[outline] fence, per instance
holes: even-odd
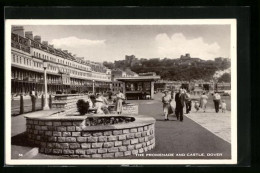
[[[44,95],[33,98],[34,99],[27,97],[22,96],[24,95],[19,95],[21,96],[17,98],[19,99],[15,99],[11,100],[11,115],[13,116],[36,111],[42,110],[44,105],[44,97],[42,96]],[[53,99],[53,96],[49,95],[48,101],[49,99],[49,104],[51,107],[51,103]]]

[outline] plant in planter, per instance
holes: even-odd
[[[80,115],[84,115],[88,112],[89,108],[89,102],[86,102],[82,99],[81,99],[77,101],[77,109],[80,114]]]

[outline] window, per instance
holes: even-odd
[[[15,61],[15,55],[13,55],[13,59],[12,59],[14,63]]]

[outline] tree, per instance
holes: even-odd
[[[224,73],[218,80],[218,82],[231,82],[231,77],[230,73]]]
[[[115,68],[115,64],[111,62],[104,61],[103,64],[104,66],[110,69],[111,69]]]

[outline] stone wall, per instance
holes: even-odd
[[[136,118],[136,121],[124,124],[120,124],[112,126],[82,126],[82,117],[79,118],[75,117],[72,119],[68,120],[68,118],[63,119],[47,118],[27,118],[26,120],[27,126],[27,130],[28,140],[33,144],[39,147],[41,153],[59,155],[81,158],[112,158],[132,155],[145,152],[154,148],[155,146],[155,141],[154,126],[155,120],[152,118]]]
[[[81,99],[84,99],[89,96],[85,95],[79,94],[56,94],[58,95],[54,95],[54,100],[52,102],[52,108],[59,109],[60,109],[64,110],[64,114],[75,113],[77,110],[77,104],[76,106],[77,101]]]
[[[77,94],[56,94],[58,95],[54,95],[54,99],[52,102],[52,108],[56,109],[60,109],[64,111],[63,112],[62,114],[66,115],[67,114],[72,114],[76,112],[77,112],[77,106],[76,104],[78,100],[83,99],[83,100],[87,98],[88,97],[87,95]],[[139,110],[138,109],[138,105],[136,104],[129,103],[125,105],[123,105],[122,114],[129,114],[133,115],[133,114],[137,115]],[[116,111],[113,112],[116,114]]]

